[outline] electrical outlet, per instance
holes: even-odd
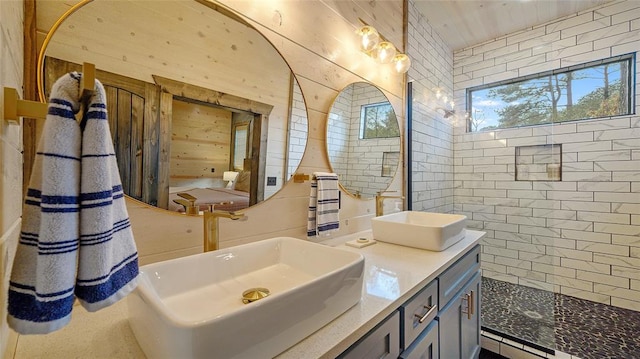
[[[211,173],[214,173],[215,172],[215,168],[211,168]]]
[[[267,177],[267,186],[275,186],[276,184],[276,177]]]

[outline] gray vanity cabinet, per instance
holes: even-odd
[[[403,304],[391,315],[343,353],[339,358],[358,358],[445,359],[478,359],[480,351],[480,247],[478,244]]]
[[[447,306],[439,313],[440,335],[439,343],[441,358],[454,359],[465,359],[478,358],[480,351],[480,274],[478,271],[473,278]]]

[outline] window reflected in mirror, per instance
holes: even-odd
[[[400,129],[396,114],[391,104],[384,94],[376,87],[368,83],[354,83],[343,89],[335,99],[330,111],[327,123],[327,150],[333,172],[338,174],[341,186],[347,192],[358,198],[372,198],[377,192],[386,190],[396,174],[400,161]]]

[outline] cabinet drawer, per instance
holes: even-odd
[[[438,277],[440,289],[439,290],[439,306],[441,310],[464,286],[473,276],[480,267],[480,246],[478,245],[447,269],[445,272]]]
[[[403,329],[402,348],[408,348],[411,344],[430,323],[436,317],[438,310],[438,280],[436,279],[404,304],[401,307],[401,324]]]
[[[429,325],[426,330],[422,333],[410,347],[401,354],[400,359],[439,359],[439,344],[438,342],[439,338],[438,321],[433,320]]]
[[[393,315],[385,320],[382,324],[365,335],[362,339],[347,350],[346,352],[339,356],[339,358],[356,359],[367,359],[371,358],[388,359],[397,359],[400,352],[400,341],[399,337],[400,325],[400,314],[396,310]]]

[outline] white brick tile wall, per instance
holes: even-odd
[[[453,132],[455,146],[453,167],[456,184],[455,208],[469,215],[475,227],[489,232],[483,244],[485,276],[532,286],[550,288],[565,294],[640,311],[640,254],[640,131],[640,117],[633,115],[566,123],[470,133],[458,122]],[[460,113],[464,112],[467,87],[541,72],[602,59],[613,55],[638,51],[640,47],[640,2],[617,0],[599,7],[454,53],[453,88]],[[543,144],[562,144],[562,181],[515,181],[515,147]],[[640,95],[636,89],[636,113],[640,113]]]

